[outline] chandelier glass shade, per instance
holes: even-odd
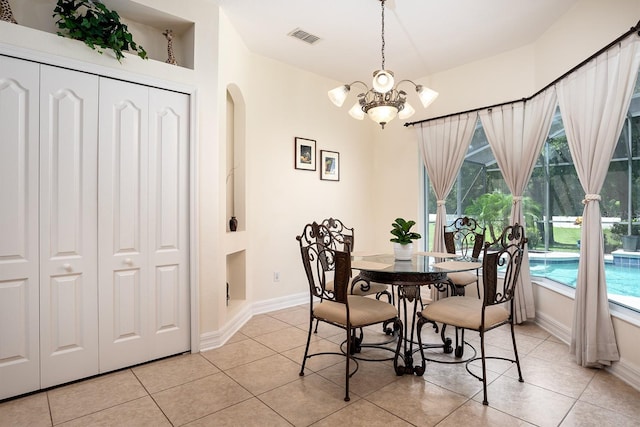
[[[336,106],[341,107],[344,103],[353,85],[357,84],[363,86],[365,91],[357,95],[358,100],[348,112],[354,119],[362,120],[367,115],[384,129],[385,125],[397,116],[401,119],[407,119],[415,113],[415,109],[406,101],[407,92],[398,88],[401,84],[408,83],[413,85],[424,108],[428,107],[438,96],[437,92],[424,86],[417,84],[410,80],[403,80],[394,86],[395,82],[394,73],[384,68],[385,64],[384,50],[385,46],[384,31],[384,5],[386,0],[380,0],[382,9],[382,66],[380,70],[374,71],[371,90],[363,81],[357,81],[334,88],[328,92],[328,97]]]

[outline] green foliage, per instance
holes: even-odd
[[[397,218],[393,224],[392,222],[392,227],[391,234],[395,236],[395,237],[389,240],[392,242],[402,244],[406,244],[411,243],[412,240],[420,239],[422,237],[419,233],[411,232],[410,229],[416,224],[414,220],[407,221],[402,218]]]
[[[57,17],[56,24],[60,30],[56,33],[61,36],[83,41],[86,45],[102,54],[104,49],[112,49],[119,63],[124,58],[123,51],[135,51],[140,58],[147,59],[147,53],[142,46],[137,45],[134,41],[128,27],[120,22],[120,17],[117,12],[109,10],[105,5],[97,1],[85,0],[58,0],[52,17]],[[85,11],[84,15],[80,13],[81,9]]]
[[[622,222],[611,225],[611,234],[619,239],[623,236],[628,235],[628,222]],[[640,235],[640,223],[634,220],[631,225],[631,235]]]
[[[505,227],[509,225],[512,203],[512,196],[499,191],[495,191],[490,193],[486,193],[474,200],[472,204],[465,209],[465,214],[476,219],[479,223],[484,224],[489,231],[490,241],[495,241]],[[523,204],[525,220],[527,227],[526,231],[529,247],[535,247],[540,241],[540,235],[535,223],[541,218],[541,211],[540,206],[528,197],[523,197]]]

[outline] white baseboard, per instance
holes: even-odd
[[[225,344],[227,340],[233,336],[247,321],[251,319],[252,315],[251,307],[248,306],[237,313],[232,319],[223,326],[220,330],[204,333],[200,335],[200,351],[204,351],[218,348]]]
[[[252,306],[252,310],[253,314],[260,314],[274,311],[291,307],[302,304],[309,303],[309,291],[272,299],[255,302]]]
[[[621,358],[621,360],[617,362],[614,362],[611,366],[606,368],[608,371],[637,390],[640,390],[640,369],[633,364],[628,362]]]
[[[605,369],[637,390],[640,390],[640,368],[629,362],[623,359],[619,360],[621,361],[615,362]],[[540,327],[565,343],[570,345],[571,337],[571,330],[564,325],[557,322],[553,319],[541,313],[536,313],[536,317],[535,321]]]
[[[309,292],[302,293],[255,302],[242,310],[221,328],[220,330],[204,333],[200,335],[200,351],[204,351],[218,348],[225,344],[241,327],[255,315],[274,311],[299,305],[304,304],[309,302]]]
[[[570,344],[571,338],[571,330],[564,325],[558,322],[554,319],[544,314],[545,313],[536,312],[535,323],[542,328],[566,344]]]

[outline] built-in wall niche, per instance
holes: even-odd
[[[246,162],[245,149],[245,104],[240,89],[235,85],[229,85],[226,94],[226,159],[225,163],[226,171],[226,219],[235,217],[238,225],[236,230],[245,231],[247,223],[245,198],[246,179],[245,166]],[[229,224],[226,231],[231,231]]]
[[[168,40],[162,33],[167,29],[171,29],[173,33],[173,51],[179,66],[193,69],[194,59],[194,44],[195,26],[193,22],[177,17],[130,0],[103,0],[102,3],[119,14],[123,23],[127,25],[136,43],[144,47],[150,59],[165,62],[168,58]],[[53,15],[57,0],[9,0],[15,18],[19,25],[50,33],[56,34],[58,30]]]
[[[240,301],[246,300],[246,251],[242,250],[237,252],[226,255],[226,275],[228,287],[227,297],[227,305],[231,306]]]

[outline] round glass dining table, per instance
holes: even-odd
[[[396,260],[393,254],[373,254],[353,252],[351,267],[358,272],[352,280],[352,287],[357,286],[367,287],[371,283],[381,283],[394,286],[393,298],[398,306],[398,314],[403,318],[404,328],[403,344],[401,359],[404,364],[397,367],[396,371],[397,375],[408,374],[423,375],[424,369],[420,366],[413,366],[415,324],[417,315],[418,305],[422,306],[420,295],[421,287],[426,286],[451,295],[456,295],[456,287],[448,279],[448,273],[477,270],[482,267],[482,263],[472,259],[461,259],[458,255],[438,252],[419,252],[413,255],[411,260]],[[452,351],[451,339],[444,336],[444,328],[442,328],[442,343],[425,345],[430,348],[441,347],[448,353]]]

